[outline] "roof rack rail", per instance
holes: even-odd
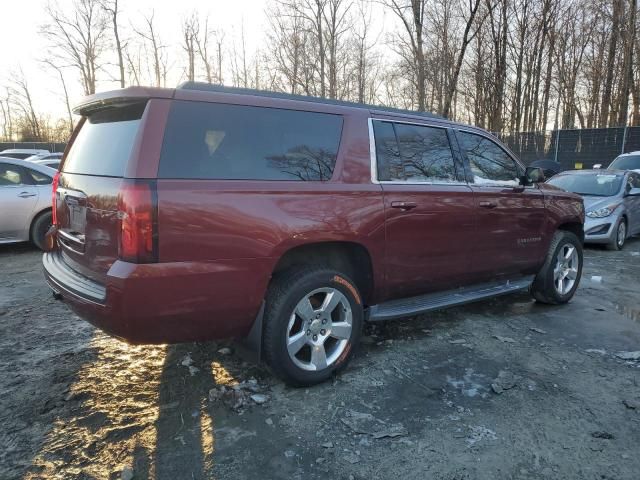
[[[372,105],[354,102],[330,99],[318,97],[261,90],[246,88],[232,87],[216,84],[212,84],[201,82],[190,82],[186,81],[178,85],[177,89],[186,90],[208,91],[222,93],[251,95],[316,103],[374,110],[396,113],[444,119],[444,117],[428,112],[423,112],[382,106]]]

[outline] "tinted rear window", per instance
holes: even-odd
[[[119,177],[123,177],[140,123],[140,119],[144,110],[145,104],[130,105],[113,107],[96,112],[87,117],[74,142],[64,163],[63,171],[69,173]]]
[[[259,107],[179,101],[175,101],[168,120],[164,138],[158,177],[166,178],[288,180],[320,181],[330,179],[335,166],[342,127],[342,117],[338,115]]]

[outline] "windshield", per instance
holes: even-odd
[[[547,182],[555,186],[574,193],[587,196],[613,196],[619,193],[623,178],[623,175],[615,174],[599,174],[595,173],[591,174],[578,173],[574,174],[565,174],[554,177]]]
[[[623,156],[619,156],[609,165],[608,169],[630,170],[635,169],[640,169],[640,155],[627,155]]]

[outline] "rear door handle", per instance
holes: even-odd
[[[22,198],[26,198],[36,196],[36,194],[34,193],[24,192],[22,192],[17,195]]]
[[[391,208],[395,208],[400,209],[404,211],[407,211],[417,207],[417,203],[413,202],[398,201],[394,201],[392,202],[391,203]]]
[[[480,207],[487,208],[491,209],[497,207],[497,203],[489,201],[480,201],[479,204]]]

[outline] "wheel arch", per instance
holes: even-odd
[[[561,224],[558,226],[558,230],[567,231],[572,233],[576,235],[580,241],[584,244],[584,225],[580,222],[574,221],[570,221]]]
[[[34,225],[39,218],[43,215],[47,213],[51,213],[52,212],[52,208],[53,207],[49,206],[43,209],[42,209],[32,216],[29,226],[28,234],[29,238],[29,241],[33,241],[33,229]]]
[[[326,241],[303,244],[291,247],[282,254],[273,268],[272,276],[274,277],[297,266],[313,264],[320,264],[342,271],[354,281],[363,298],[365,305],[372,296],[374,289],[374,274],[372,257],[368,249],[360,243],[349,241]]]

